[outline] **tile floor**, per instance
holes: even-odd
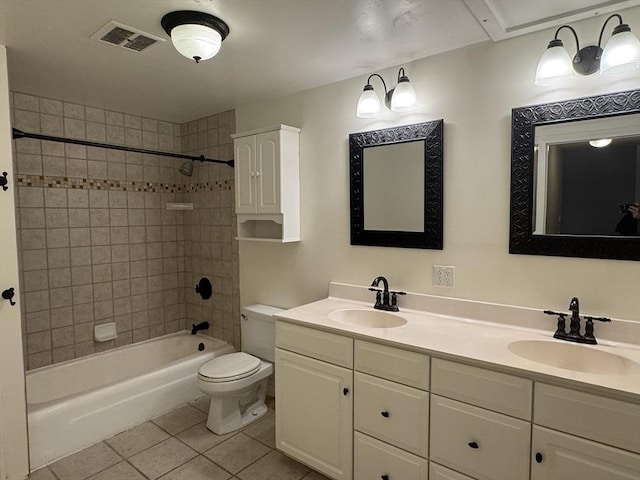
[[[166,414],[60,460],[31,474],[29,480],[266,480],[328,480],[327,478],[292,460],[275,450],[275,414],[271,400],[268,413],[261,419],[239,431],[219,436],[206,429],[209,400],[202,398]]]

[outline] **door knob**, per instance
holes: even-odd
[[[14,288],[10,288],[5,290],[2,292],[2,298],[9,301],[12,306],[16,305],[16,302],[12,301],[15,294]]]

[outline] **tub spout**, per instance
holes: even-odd
[[[205,330],[209,328],[209,323],[205,321],[198,324],[192,324],[191,336],[192,335],[196,335],[197,331],[201,330]]]

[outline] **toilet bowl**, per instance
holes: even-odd
[[[217,434],[222,435],[241,428],[262,417],[267,411],[265,400],[269,376],[273,373],[273,362],[275,350],[275,320],[272,316],[281,309],[260,305],[244,306],[241,323],[242,341],[242,351],[228,354],[211,359],[200,366],[197,376],[197,384],[200,390],[211,398],[207,428]],[[263,358],[251,354],[253,353]]]

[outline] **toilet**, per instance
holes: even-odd
[[[269,376],[272,374],[275,351],[275,320],[273,316],[283,309],[257,304],[242,308],[241,329],[242,351],[228,354],[211,359],[200,366],[197,376],[197,384],[200,390],[211,398],[207,428],[217,434],[222,435],[241,428],[260,418],[268,411],[265,401]]]

